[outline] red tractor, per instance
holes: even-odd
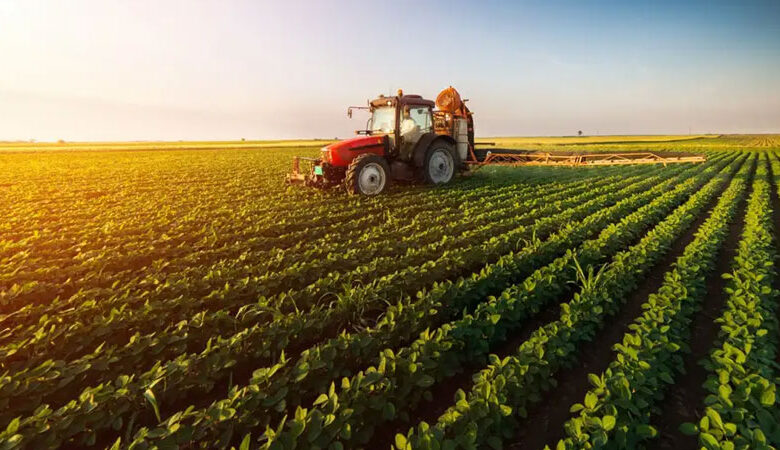
[[[439,94],[435,103],[418,95],[404,95],[400,89],[397,96],[381,96],[369,102],[367,107],[350,107],[347,114],[351,118],[353,109],[367,109],[371,114],[365,129],[356,132],[359,136],[322,147],[320,158],[294,157],[293,170],[286,180],[291,183],[299,183],[322,188],[344,185],[350,194],[377,195],[384,191],[393,180],[413,181],[418,180],[431,184],[448,184],[458,172],[466,172],[487,165],[522,166],[563,166],[574,167],[608,165],[688,163],[700,163],[707,159],[702,155],[638,152],[617,153],[543,152],[512,149],[492,149],[488,151],[474,148],[474,124],[472,114],[456,90],[450,86]],[[309,163],[309,168],[302,170],[301,161]]]
[[[367,107],[350,107],[347,114],[350,118],[354,109],[367,109],[371,114],[364,130],[355,131],[359,136],[322,147],[320,158],[294,157],[293,170],[286,180],[291,183],[299,182],[312,186],[324,188],[344,185],[350,194],[376,195],[386,190],[392,180],[414,181],[419,180],[431,184],[448,184],[459,171],[468,171],[469,154],[473,155],[474,135],[472,115],[455,89],[450,86],[439,94],[435,103],[418,95],[404,95],[400,89],[397,96],[381,96],[369,102]],[[303,172],[301,168],[301,161],[307,161],[310,167]]]

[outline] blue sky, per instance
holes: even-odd
[[[581,130],[588,134],[700,133],[705,132],[780,132],[780,2],[625,2],[531,1],[523,2],[219,1],[68,1],[4,0],[0,6],[0,139],[83,140],[289,138],[348,136],[363,123],[362,118],[346,119],[345,108],[399,88],[431,98],[451,83],[470,101],[479,135],[566,135]]]

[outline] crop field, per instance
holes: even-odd
[[[286,142],[47,144],[0,144],[0,449],[89,448],[383,449],[574,448],[755,449],[780,448],[780,349],[777,228],[780,224],[780,137],[715,135],[537,139],[521,138],[483,139],[505,146],[596,151],[680,151],[707,154],[706,163],[591,167],[486,167],[445,187],[395,184],[387,195],[371,199],[283,184],[293,155],[315,155],[324,141]]]

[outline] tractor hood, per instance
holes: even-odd
[[[330,144],[322,148],[323,158],[326,161],[335,166],[346,166],[357,156],[362,153],[372,153],[382,155],[384,152],[384,144],[386,137],[382,135],[374,136],[359,136]]]
[[[335,150],[355,149],[368,146],[380,145],[383,144],[384,135],[377,135],[375,136],[357,136],[353,138],[343,140],[330,144],[322,149]]]

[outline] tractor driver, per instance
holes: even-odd
[[[411,118],[409,105],[403,107],[402,120],[400,126],[400,134],[402,139],[402,143],[400,151],[401,157],[408,160],[410,157],[415,144],[419,140],[421,132],[419,125]]]

